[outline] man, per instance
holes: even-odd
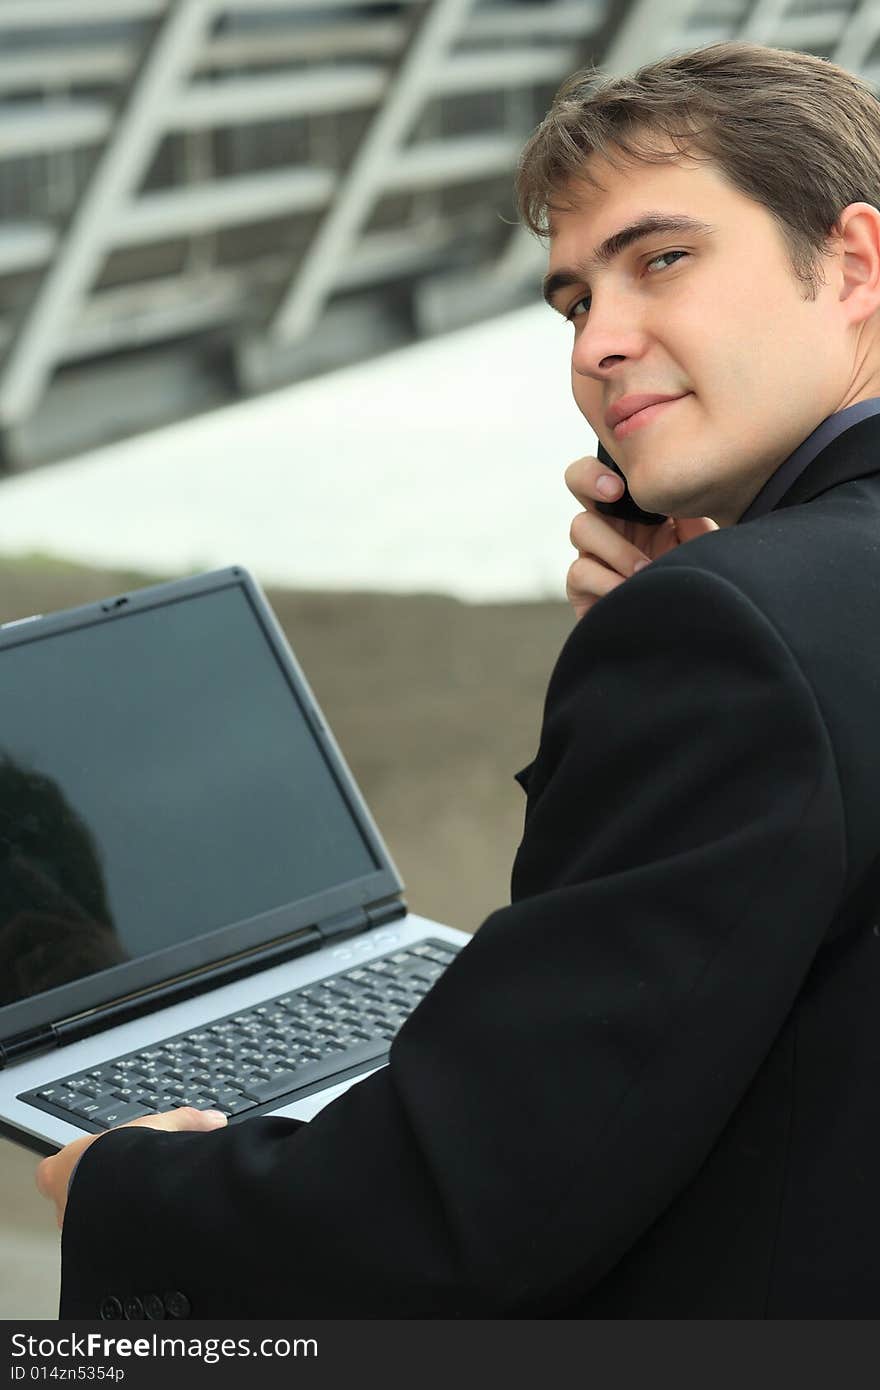
[[[154,1131],[214,1124],[187,1111],[80,1141],[39,1166],[38,1183],[63,1217],[67,1180],[80,1156],[64,1221],[62,1317],[137,1316],[166,1289],[191,1316],[869,1317],[880,1299],[880,1106],[880,923],[878,919],[880,618],[880,109],[869,89],[835,66],[809,56],[732,43],[664,60],[619,83],[572,78],[524,153],[519,183],[526,220],[550,232],[549,302],[573,322],[573,389],[579,406],[620,465],[639,506],[678,519],[654,529],[608,519],[594,509],[601,470],[588,458],[568,474],[586,509],[574,523],[569,595],[581,614],[551,677],[537,759],[520,777],[529,795],[509,906],[493,913],[402,1029],[387,1066],[304,1124],[271,1117],[200,1133]]]

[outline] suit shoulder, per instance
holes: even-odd
[[[689,542],[663,556],[603,597],[574,628],[561,654],[550,693],[559,679],[579,681],[619,664],[624,668],[640,667],[639,679],[655,689],[668,687],[670,672],[687,670],[689,681],[731,680],[761,652],[760,661],[768,660],[780,676],[784,670],[796,681],[803,679],[789,644],[748,581],[749,565],[719,561],[717,551],[725,549],[721,531]]]
[[[834,592],[843,604],[862,591],[873,569],[873,580],[880,580],[880,560],[873,517],[855,510],[827,505],[822,501],[785,509],[740,526],[729,527],[695,538],[656,560],[649,569],[686,570],[727,581],[767,617],[788,640],[796,642],[800,624],[811,605]]]

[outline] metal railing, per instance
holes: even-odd
[[[0,432],[12,439],[37,412],[64,364],[119,350],[220,335],[240,381],[259,386],[261,371],[294,377],[320,362],[342,361],[370,335],[346,333],[343,301],[356,289],[359,315],[375,312],[378,325],[394,284],[402,332],[417,333],[483,315],[532,292],[542,256],[534,240],[512,228],[512,176],[519,150],[564,75],[587,60],[621,73],[661,52],[725,37],[744,37],[824,52],[870,78],[880,23],[876,4],[801,6],[781,0],[628,0],[385,0],[0,0]]]

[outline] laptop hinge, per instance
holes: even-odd
[[[372,905],[347,911],[317,925],[317,938],[314,929],[294,933],[292,937],[260,951],[243,953],[234,970],[228,962],[213,968],[204,968],[169,985],[150,988],[114,1004],[87,1011],[81,1015],[26,1032],[0,1043],[0,1070],[25,1056],[33,1056],[138,1017],[235,979],[294,955],[319,947],[322,941],[354,935],[404,917],[407,912],[406,904],[399,896]]]
[[[10,1062],[51,1050],[59,1046],[60,1042],[55,1025],[46,1025],[40,1028],[23,1033],[0,1044],[0,1070],[6,1067]]]
[[[401,919],[407,915],[408,909],[406,902],[398,896],[370,906],[365,910],[371,927],[377,927],[392,921]]]
[[[318,930],[324,939],[336,939],[357,934],[405,916],[407,912],[406,904],[399,896],[367,907],[358,907],[336,915],[317,925]]]
[[[0,1067],[23,1055],[64,1046],[208,991],[294,957],[320,948],[323,939],[314,927],[308,927],[257,948],[244,951],[221,962],[198,968],[155,986],[151,986],[109,1004],[98,1006],[0,1044]]]
[[[351,910],[346,911],[317,924],[317,928],[323,939],[332,939],[358,934],[369,928],[370,922],[366,911],[362,906]]]

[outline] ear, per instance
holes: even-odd
[[[864,201],[847,205],[836,222],[835,249],[839,264],[840,280],[839,301],[844,304],[847,319],[850,324],[857,325],[865,321],[880,308],[880,210]]]

